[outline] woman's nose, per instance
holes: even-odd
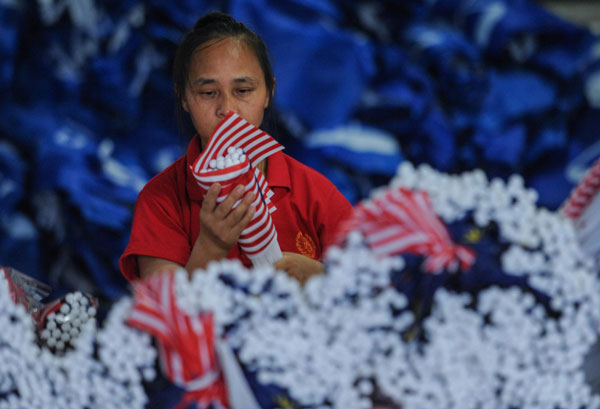
[[[221,96],[218,107],[217,108],[217,116],[221,118],[224,118],[230,110],[234,110],[235,112],[234,104],[231,96],[224,93]]]

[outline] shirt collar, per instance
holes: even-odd
[[[188,145],[185,161],[186,188],[189,196],[192,200],[197,201],[203,201],[203,194],[202,190],[198,185],[192,173],[191,168],[201,152],[201,142],[197,133],[192,139]]]
[[[270,188],[277,187],[284,188],[290,191],[291,187],[289,169],[288,164],[285,158],[285,154],[281,151],[279,151],[268,157],[267,176],[267,181]]]

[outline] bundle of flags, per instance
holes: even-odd
[[[256,195],[253,204],[256,208],[256,212],[249,224],[242,232],[238,241],[242,250],[249,258],[255,266],[273,263],[282,257],[277,238],[277,233],[270,214],[277,209],[271,200],[273,193],[269,187],[266,178],[256,167],[262,160],[284,148],[272,136],[244,120],[237,114],[230,111],[220,124],[216,127],[206,147],[191,167],[192,173],[198,184],[205,194],[213,183],[218,183],[222,186],[216,203],[222,203],[237,185],[243,185],[246,193],[252,192]],[[243,153],[238,159],[228,163],[224,161],[225,156],[232,151],[232,147],[234,151],[240,148]],[[219,162],[228,166],[215,166]]]
[[[134,303],[128,321],[129,325],[151,334],[157,339],[160,360],[163,372],[170,381],[187,391],[178,407],[183,408],[194,402],[206,407],[217,404],[223,407],[229,407],[226,384],[216,355],[213,316],[209,313],[192,316],[185,314],[176,304],[174,288],[174,274],[154,275],[137,283],[134,288]]]
[[[593,257],[600,264],[600,158],[598,158],[588,171],[582,180],[572,192],[564,204],[563,211],[566,216],[573,220],[578,238],[580,244],[585,253]]]
[[[431,203],[427,192],[402,188],[389,188],[376,198],[360,203],[355,207],[353,216],[342,224],[338,237],[340,242],[350,231],[359,231],[363,235],[366,242],[376,255],[383,256],[391,256],[403,253],[410,253],[426,257],[424,268],[427,272],[436,274],[445,271],[467,270],[475,262],[475,254],[471,249],[454,243],[447,229],[436,213]]]

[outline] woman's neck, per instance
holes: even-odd
[[[258,170],[262,172],[265,177],[267,176],[267,159],[262,160],[257,166]]]

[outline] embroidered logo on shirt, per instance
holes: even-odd
[[[298,232],[296,238],[296,246],[299,252],[303,255],[311,258],[316,260],[316,248],[315,244],[313,240],[309,235]]]

